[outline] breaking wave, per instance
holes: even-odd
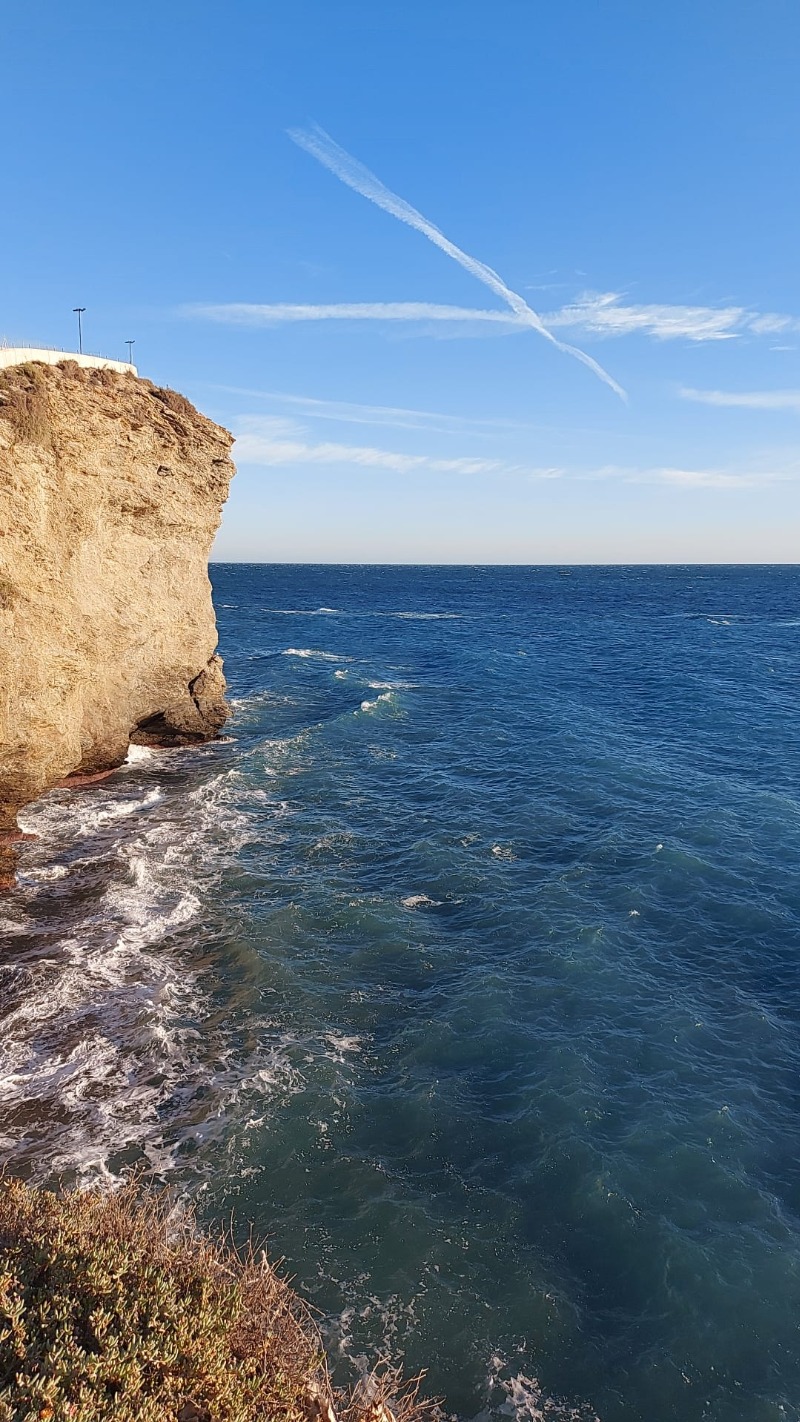
[[[224,1132],[227,1115],[244,1094],[280,1094],[292,1088],[293,1070],[278,1041],[242,1055],[224,1026],[209,1027],[213,1011],[208,982],[195,949],[198,927],[207,930],[207,904],[237,849],[248,839],[248,818],[234,803],[234,770],[206,775],[198,786],[169,785],[169,753],[160,755],[133,747],[126,767],[104,785],[77,792],[56,791],[22,816],[23,827],[38,838],[27,848],[19,892],[11,898],[5,928],[9,957],[0,974],[0,1149],[10,1167],[39,1179],[112,1177],[139,1155],[160,1175],[174,1168],[185,1150]]]

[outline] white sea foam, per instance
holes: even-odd
[[[336,1280],[348,1299],[341,1311],[325,1319],[321,1324],[328,1354],[346,1361],[359,1377],[363,1401],[369,1401],[371,1362],[376,1354],[389,1363],[402,1362],[408,1341],[420,1328],[419,1301],[426,1291],[423,1286],[419,1295],[405,1298],[398,1294],[381,1295],[372,1291],[370,1274],[363,1273],[348,1281]],[[515,1422],[602,1422],[595,1410],[588,1405],[549,1396],[539,1380],[520,1371],[514,1373],[504,1356],[496,1352],[489,1361],[485,1385],[485,1405],[470,1422],[497,1422],[501,1419],[513,1418]],[[370,1358],[361,1344],[365,1337],[370,1339]]]
[[[0,978],[0,1150],[8,1163],[43,1179],[64,1175],[85,1182],[113,1174],[117,1155],[143,1156],[154,1171],[173,1167],[187,1142],[199,1143],[229,1130],[231,1111],[239,1123],[243,1092],[261,1098],[300,1088],[290,1048],[279,1040],[257,1046],[242,1057],[223,1027],[207,1028],[212,1006],[187,933],[201,917],[206,924],[219,876],[251,831],[233,771],[207,777],[188,793],[169,795],[160,784],[133,797],[108,783],[78,792],[56,792],[25,812],[25,823],[40,838],[26,848],[26,876],[9,913],[9,933],[15,936],[15,961]],[[40,895],[58,893],[63,907],[61,930],[47,936],[40,908]]]
[[[352,1300],[338,1314],[330,1316],[321,1324],[328,1354],[344,1359],[359,1377],[361,1386],[369,1386],[372,1363],[365,1352],[358,1350],[354,1334],[366,1332],[378,1339],[374,1352],[387,1361],[401,1360],[404,1352],[403,1341],[419,1329],[419,1318],[416,1298],[404,1299],[396,1293],[383,1297],[369,1290],[370,1276],[362,1273],[345,1284],[345,1290]]]
[[[100,827],[110,821],[129,817],[148,810],[161,801],[163,797],[162,789],[157,786],[141,797],[113,799],[109,798],[107,802],[87,808],[84,816],[76,832],[83,835],[91,835]]]
[[[284,650],[282,655],[295,657],[303,659],[315,658],[321,660],[337,662],[353,660],[350,657],[316,649],[290,647]]]
[[[494,844],[491,851],[493,856],[499,859],[510,861],[516,860],[517,856],[509,845]]]
[[[29,869],[22,874],[25,881],[42,882],[54,882],[67,877],[70,871],[66,865],[61,864],[45,865]]]
[[[555,1398],[547,1394],[539,1380],[520,1371],[511,1374],[509,1364],[502,1354],[494,1354],[489,1362],[486,1384],[487,1406],[472,1422],[487,1422],[495,1416],[511,1417],[517,1422],[602,1422],[596,1412],[588,1405]]]
[[[269,688],[265,688],[237,698],[227,697],[228,702],[238,713],[252,709],[257,709],[266,704],[273,706],[296,706],[296,697],[279,693]],[[217,744],[227,739],[223,736],[218,739]]]
[[[392,701],[394,693],[391,691],[384,691],[374,700],[362,700],[359,710],[366,713],[375,710],[379,703]],[[357,710],[354,714],[358,714]]]
[[[332,1061],[344,1061],[347,1055],[361,1053],[363,1049],[363,1039],[356,1035],[350,1035],[332,1031],[325,1034],[323,1040],[330,1050]]]
[[[133,765],[142,763],[153,760],[154,756],[153,750],[149,747],[131,744],[128,749],[127,755],[125,761],[125,765]]]
[[[462,620],[463,614],[451,612],[427,612],[405,611],[392,611],[384,615],[409,620]]]
[[[419,683],[398,680],[392,681],[380,681],[370,680],[367,684],[370,689],[391,691],[400,690],[410,690],[418,688]]]

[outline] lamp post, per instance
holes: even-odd
[[[73,309],[74,314],[77,314],[78,318],[79,351],[79,353],[82,353],[82,328],[81,317],[87,308],[79,307]]]
[[[133,365],[132,356],[132,347],[135,343],[135,339],[131,340],[126,340],[125,343],[128,348],[128,363]]]

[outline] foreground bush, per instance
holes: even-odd
[[[371,1379],[350,1395],[332,1391],[320,1338],[305,1306],[262,1257],[240,1256],[229,1247],[199,1235],[190,1219],[175,1228],[166,1199],[143,1196],[131,1185],[114,1194],[73,1192],[60,1195],[33,1190],[17,1180],[0,1179],[0,1422],[214,1422],[397,1422],[433,1411],[417,1401],[415,1389],[397,1389],[394,1375]]]

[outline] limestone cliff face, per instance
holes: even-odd
[[[225,720],[224,686],[206,563],[234,467],[230,458],[231,435],[199,414],[183,397],[131,375],[81,368],[67,361],[55,367],[32,363],[0,371],[0,832],[14,832],[17,809],[73,773],[92,774],[120,765],[132,740],[150,744],[182,744],[214,737]]]

